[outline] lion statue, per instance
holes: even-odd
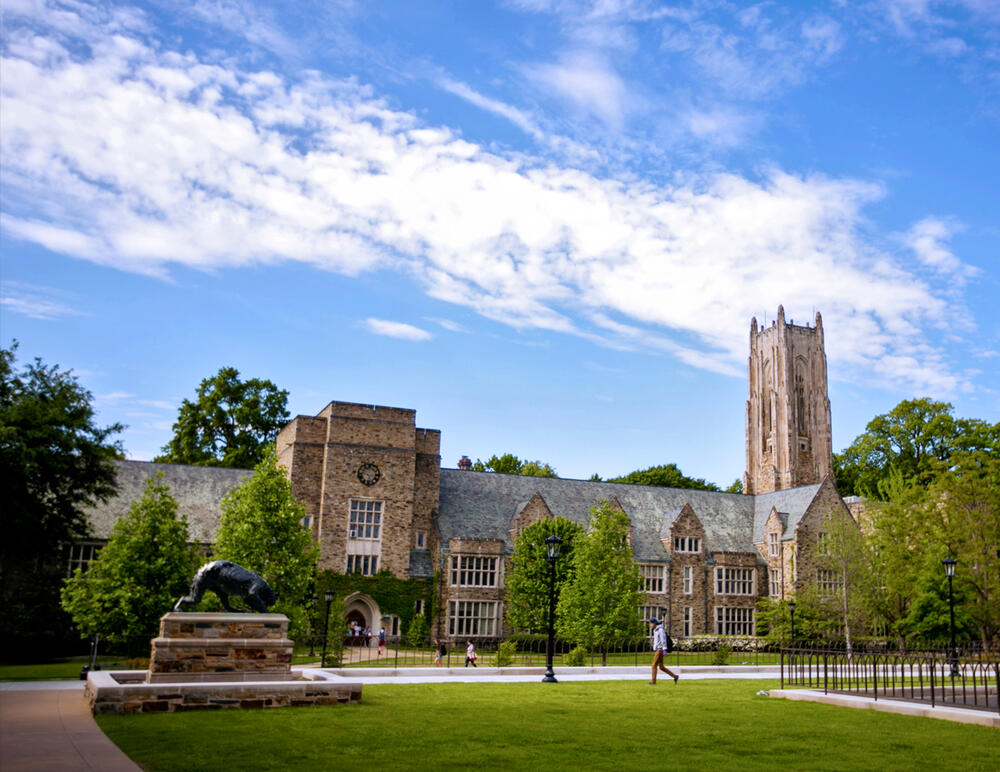
[[[217,595],[226,611],[233,612],[240,611],[229,606],[228,600],[231,595],[240,597],[249,608],[256,612],[267,613],[269,607],[277,601],[277,595],[264,579],[256,573],[230,561],[218,560],[206,564],[198,570],[192,581],[189,594],[179,599],[175,605],[174,611],[183,611],[185,606],[197,604],[202,598],[205,592],[211,590]]]

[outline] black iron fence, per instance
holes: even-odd
[[[842,647],[799,647],[783,648],[780,653],[781,687],[823,688],[824,693],[852,694],[877,699],[884,698],[920,702],[932,706],[955,706],[1000,712],[998,693],[1000,689],[1000,654],[971,648],[953,652],[919,645],[904,651],[883,647],[873,650],[848,650]]]
[[[666,666],[777,666],[781,660],[778,647],[759,637],[695,636],[691,638],[677,640],[675,649],[664,658]],[[554,667],[638,667],[649,666],[652,655],[650,640],[642,639],[611,642],[585,647],[557,640],[553,648]],[[405,637],[388,637],[384,647],[379,648],[374,636],[370,644],[346,639],[339,665],[343,667],[426,667],[439,666],[435,659],[435,647],[431,645],[411,645]],[[516,637],[504,639],[473,638],[477,655],[476,666],[481,667],[546,667],[546,641],[544,637]],[[466,658],[466,642],[445,644],[445,651],[440,662],[440,667],[464,667]]]

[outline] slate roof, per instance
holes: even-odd
[[[809,485],[762,494],[758,494],[753,497],[755,510],[753,538],[754,542],[763,542],[765,538],[764,527],[773,507],[782,514],[785,526],[782,539],[793,539],[795,529],[820,487],[821,483]]]
[[[784,538],[789,538],[819,489],[819,484],[753,496],[694,490],[441,469],[438,523],[444,547],[453,538],[502,540],[511,551],[510,532],[514,519],[537,491],[553,513],[586,525],[591,508],[598,500],[616,498],[633,521],[635,558],[646,562],[669,559],[661,540],[669,538],[670,528],[688,502],[705,529],[707,552],[755,552],[754,542],[764,542],[764,526],[773,506],[785,516]],[[117,519],[125,515],[142,494],[148,479],[160,472],[188,522],[192,542],[211,543],[218,527],[220,505],[224,495],[252,472],[244,470],[135,461],[115,461],[120,492],[113,500],[87,511],[93,537],[107,540]],[[413,550],[410,555],[410,576],[431,578],[433,571],[428,550]]]
[[[592,506],[599,500],[616,498],[632,520],[634,531],[634,549],[638,560],[666,560],[668,555],[662,544],[685,503],[690,503],[706,532],[706,549],[710,552],[754,552],[756,497],[739,494],[624,484],[521,476],[447,469],[442,469],[438,523],[444,545],[451,538],[484,539],[502,539],[512,549],[509,532],[515,516],[537,491],[554,514],[585,524]],[[818,486],[809,486],[808,493],[796,488],[796,495],[786,497],[797,509],[800,498],[811,500]]]
[[[213,542],[218,526],[221,501],[226,493],[251,474],[252,470],[245,470],[136,461],[114,461],[117,473],[118,495],[107,502],[87,511],[92,537],[99,539],[108,539],[117,520],[128,513],[133,503],[141,498],[148,479],[162,473],[162,479],[178,503],[179,511],[187,517],[191,542],[207,543]]]
[[[409,576],[416,578],[433,578],[433,566],[429,550],[411,550],[410,557]]]

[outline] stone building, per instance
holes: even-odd
[[[787,598],[799,589],[833,580],[816,569],[813,557],[822,546],[823,524],[831,514],[851,517],[834,487],[822,322],[817,313],[815,327],[787,324],[781,307],[776,322],[762,330],[752,320],[747,411],[747,465],[744,494],[474,472],[464,456],[456,469],[440,468],[440,431],[417,427],[415,410],[332,401],[315,416],[297,416],[277,437],[277,454],[306,510],[305,523],[321,546],[320,567],[343,575],[372,576],[384,570],[403,580],[436,581],[433,610],[419,599],[407,614],[431,612],[434,635],[449,640],[498,637],[509,632],[503,625],[504,586],[515,540],[523,527],[559,515],[585,525],[592,506],[604,499],[625,512],[631,521],[633,549],[643,575],[645,599],[639,615],[665,618],[674,637],[702,634],[751,635],[756,632],[755,604],[764,596]],[[182,467],[165,473],[183,511],[204,510],[245,473],[213,468]],[[407,615],[385,615],[374,597],[359,590],[347,596],[349,617],[375,629],[385,620],[390,633],[400,632]],[[131,479],[169,466],[119,461],[124,478]],[[110,512],[95,516],[98,536],[109,533]],[[197,518],[206,524],[198,539],[212,540],[211,514]]]

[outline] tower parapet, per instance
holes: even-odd
[[[786,322],[783,306],[779,306],[776,320],[769,326],[758,327],[756,318],[751,320],[748,372],[748,398],[746,406],[746,472],[744,476],[744,494],[758,494],[821,482],[832,470],[831,420],[827,383],[827,372],[821,315],[817,312],[814,327]]]

